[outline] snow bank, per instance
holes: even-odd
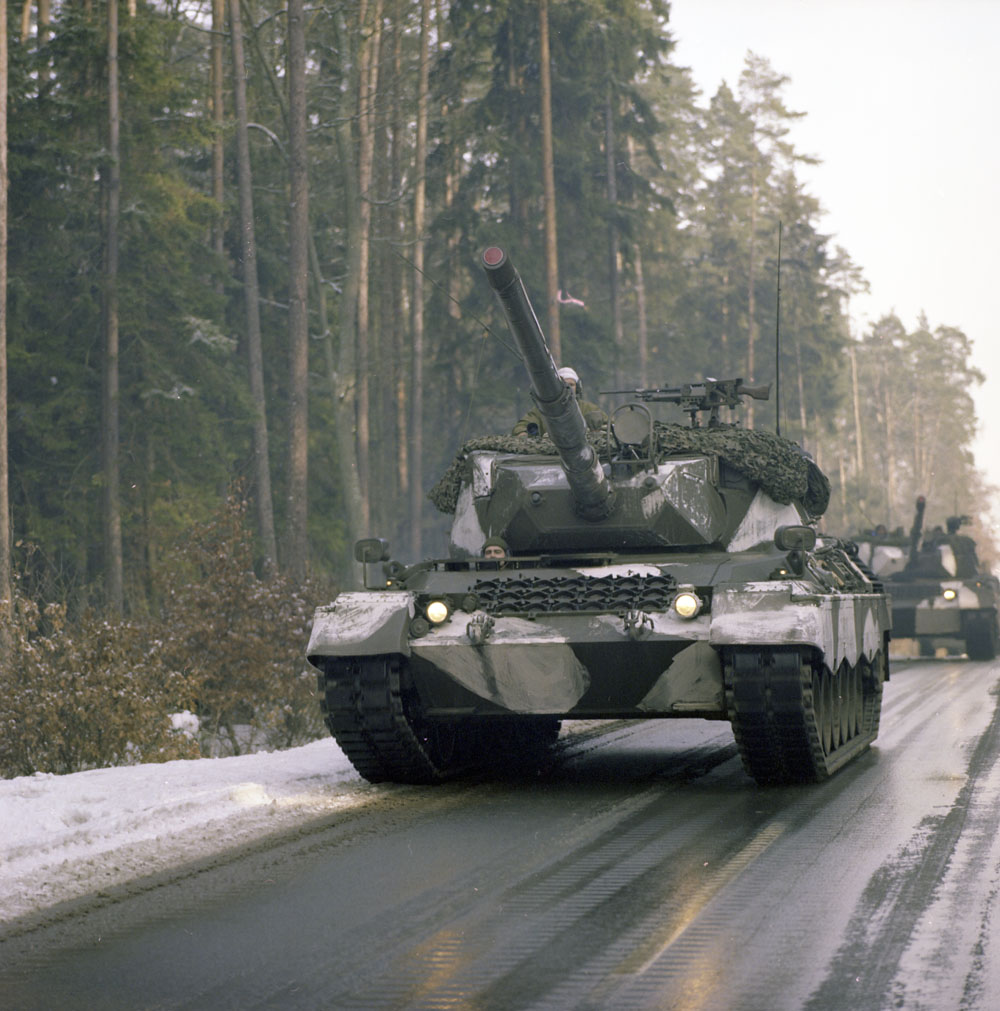
[[[0,782],[0,922],[68,900],[234,847],[295,822],[367,801],[373,794],[331,738],[294,749],[226,758],[192,760],[95,770],[62,776],[41,773]]]

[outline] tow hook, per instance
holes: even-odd
[[[647,634],[647,624],[651,630],[653,627],[653,622],[650,616],[644,612],[639,610],[630,610],[625,613],[624,618],[624,630],[631,640],[638,640]]]
[[[466,626],[466,633],[471,643],[478,646],[483,644],[495,625],[495,622],[492,616],[485,614],[478,614],[473,616]]]

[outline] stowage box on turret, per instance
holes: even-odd
[[[829,482],[797,446],[775,435],[719,422],[720,407],[736,408],[744,396],[768,396],[736,379],[641,390],[612,412],[604,431],[589,433],[572,392],[560,379],[519,276],[503,251],[493,246],[483,254],[483,266],[518,343],[548,437],[493,436],[470,440],[430,494],[437,507],[454,514],[449,557],[406,566],[390,558],[386,541],[370,538],[355,545],[370,589],[343,593],[316,613],[307,656],[317,669],[326,721],[344,752],[368,780],[433,784],[468,770],[537,758],[557,738],[561,719],[695,717],[730,721],[746,771],[760,783],[820,781],[869,747],[878,732],[883,682],[888,678],[889,606],[882,588],[835,539],[818,537],[813,522],[828,504]],[[691,417],[691,427],[655,421],[647,403],[678,403]],[[484,558],[483,544],[502,537],[510,551],[502,560]]]

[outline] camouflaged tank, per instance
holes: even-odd
[[[798,447],[772,434],[719,423],[719,407],[737,407],[744,396],[767,397],[738,379],[641,390],[611,413],[605,431],[589,434],[571,389],[560,380],[519,276],[503,251],[493,246],[483,254],[483,266],[519,345],[548,437],[491,436],[469,441],[430,495],[440,509],[454,514],[449,557],[406,565],[391,559],[386,541],[370,538],[355,545],[368,589],[343,593],[316,612],[307,658],[317,669],[327,725],[358,771],[369,780],[431,784],[470,770],[538,761],[567,718],[699,718],[730,721],[746,771],[760,783],[819,781],[868,748],[878,730],[890,625],[887,596],[837,539],[817,537],[812,521],[826,509],[830,484]],[[690,415],[691,427],[654,421],[648,403],[677,403]],[[510,548],[503,560],[484,557],[483,542],[499,536]]]
[[[974,540],[958,531],[969,519],[964,516],[947,517],[944,529],[937,527],[925,534],[923,528],[926,499],[921,495],[916,501],[914,519],[908,541],[901,543],[901,538],[875,535],[857,538],[858,556],[886,586],[891,598],[893,633],[896,637],[916,639],[921,656],[933,656],[939,643],[960,642],[966,655],[972,660],[989,660],[996,657],[1000,643],[1000,625],[997,620],[1000,589],[997,579],[979,564]]]

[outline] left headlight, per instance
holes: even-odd
[[[957,596],[957,591],[952,588],[946,588],[943,592],[943,598],[948,601],[954,600]]]
[[[447,601],[440,599],[436,599],[429,602],[425,609],[425,613],[428,620],[433,624],[440,624],[448,619],[451,610]]]
[[[681,587],[674,598],[672,604],[674,611],[680,618],[688,620],[697,616],[703,608],[703,601],[691,587]]]

